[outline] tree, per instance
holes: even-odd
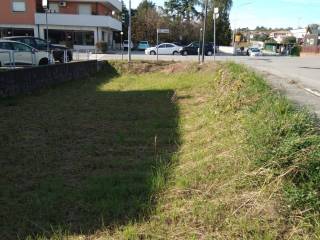
[[[197,11],[197,7],[200,3],[199,0],[169,0],[164,3],[164,9],[168,16],[172,17],[172,19],[180,19],[180,21],[187,21],[189,22],[199,17],[199,12]]]
[[[232,39],[232,34],[229,17],[230,12],[232,5],[232,0],[211,0],[209,7],[207,23],[207,29],[206,38],[208,42],[212,42],[213,40],[214,25],[213,22],[213,10],[215,7],[219,8],[219,15],[220,15],[216,22],[216,41],[217,45],[228,45],[231,43]]]
[[[265,42],[270,40],[270,38],[267,34],[261,33],[263,34],[256,34],[253,36],[253,40],[256,41],[258,41]]]
[[[146,40],[153,44],[156,42],[156,34],[157,28],[159,28],[165,25],[165,21],[163,17],[159,14],[154,3],[150,1],[146,0],[145,0],[140,3],[135,12],[135,14],[132,19],[132,35],[133,41],[137,41]]]
[[[128,38],[128,33],[129,17],[129,12],[124,3],[123,0],[122,1],[122,13],[121,18],[122,24],[122,28],[123,34],[124,32],[123,38],[126,39]]]
[[[297,42],[297,41],[296,37],[292,36],[287,36],[289,37],[284,38],[282,42],[284,44],[288,44],[286,45],[291,44],[296,44]]]

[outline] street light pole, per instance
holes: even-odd
[[[129,19],[128,34],[128,61],[130,64],[131,60],[131,0],[129,0]]]
[[[204,17],[203,22],[203,27],[202,42],[202,63],[204,63],[205,53],[205,39],[206,27],[207,11],[208,4],[208,0],[206,0],[205,5]]]
[[[156,49],[157,61],[158,63],[159,57],[159,53],[158,55],[159,51],[159,29],[157,29],[157,40],[155,41],[157,41],[156,45]]]
[[[216,58],[216,15],[214,12],[214,62]]]
[[[200,65],[200,58],[201,48],[200,50],[201,42],[202,33],[203,29],[201,27],[200,29],[199,40],[198,55],[198,62]]]
[[[121,41],[120,45],[122,57],[122,62],[123,60],[123,34],[124,34],[121,30],[120,36],[121,34]]]
[[[45,11],[46,27],[46,45],[48,57],[49,62],[50,62],[50,58],[49,51],[50,51],[49,47],[48,26],[48,12],[49,8],[48,4],[48,0],[42,0],[42,6]]]

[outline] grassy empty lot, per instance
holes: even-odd
[[[314,119],[305,110],[298,110],[278,94],[273,92],[259,76],[236,64],[210,65],[200,66],[190,63],[169,64],[134,63],[130,69],[118,62],[114,62],[108,71],[94,78],[68,83],[28,96],[0,100],[0,174],[0,239],[192,239],[312,239],[319,238],[320,137]]]

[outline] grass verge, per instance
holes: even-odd
[[[33,96],[1,101],[0,136],[2,166],[1,191],[1,233],[5,238],[26,237],[34,238],[105,239],[314,239],[319,237],[319,169],[320,139],[314,118],[306,111],[297,109],[283,97],[270,89],[262,78],[242,66],[231,63],[214,66],[205,65],[161,63],[160,65],[147,63],[134,63],[129,70],[119,62],[113,62],[113,72],[92,80],[69,83]]]

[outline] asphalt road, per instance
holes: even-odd
[[[244,64],[264,75],[275,88],[280,90],[286,94],[289,98],[300,105],[305,106],[315,112],[320,118],[320,57],[292,57],[266,56],[258,57],[236,56],[217,56],[216,61],[232,61]],[[198,61],[198,56],[182,56],[160,55],[158,60],[181,61]],[[103,55],[92,55],[91,59],[109,60],[122,59],[122,54],[105,54]],[[132,60],[156,60],[156,56],[152,56],[144,55],[143,52],[137,52],[132,55]],[[215,59],[211,56],[204,59],[207,61],[212,61]],[[124,54],[123,58],[126,62],[128,56]]]
[[[260,58],[256,58],[236,59],[235,61],[245,64],[265,75],[265,76],[274,87],[284,92],[288,97],[290,99],[302,106],[305,106],[316,113],[320,118],[320,57],[306,57],[302,58],[292,57],[262,57]]]

